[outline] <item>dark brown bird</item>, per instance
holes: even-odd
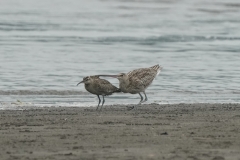
[[[154,65],[154,66],[148,68],[144,68],[136,69],[127,73],[121,73],[117,75],[100,75],[103,76],[108,76],[113,77],[118,79],[120,83],[119,84],[119,88],[120,88],[122,92],[126,93],[137,94],[137,93],[140,95],[141,99],[139,103],[140,104],[148,100],[145,90],[150,86],[155,77],[159,74],[162,69],[162,67],[158,65]],[[142,91],[145,96],[145,99],[143,99],[143,97],[141,94]]]
[[[99,102],[97,108],[98,109],[100,102],[101,104],[101,100],[99,96],[100,95],[102,95],[103,98],[102,103],[101,110],[105,101],[104,96],[107,96],[112,94],[116,92],[121,92],[121,90],[113,85],[108,81],[104,79],[100,79],[99,76],[86,76],[88,77],[84,77],[82,81],[77,84],[78,86],[80,83],[84,83],[85,89],[89,92],[98,96]]]

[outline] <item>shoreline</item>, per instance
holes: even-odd
[[[221,160],[228,159],[239,160],[240,154],[240,132],[239,128],[240,122],[240,104],[207,104],[202,103],[198,104],[144,104],[135,109],[128,111],[126,106],[132,105],[117,105],[103,106],[102,111],[96,111],[96,107],[36,107],[20,110],[0,110],[0,148],[1,159],[34,159],[38,160],[45,159],[141,159],[208,159]]]

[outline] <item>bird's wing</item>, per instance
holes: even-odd
[[[96,86],[94,87],[98,88],[99,91],[108,94],[106,93],[111,93],[116,91],[119,89],[113,85],[108,81],[104,79],[99,79],[98,78],[97,83],[95,83]]]
[[[144,79],[151,77],[153,77],[153,79],[154,79],[157,73],[157,72],[149,68],[145,68],[141,69],[135,70],[128,74],[129,79],[133,78],[137,78],[141,80]]]
[[[141,68],[133,70],[127,73],[127,75],[129,78],[134,77],[136,77],[140,79],[146,76],[150,75],[155,77],[155,76],[159,74],[162,69],[162,67],[157,64],[158,65],[151,66],[153,67],[145,68]]]
[[[135,82],[136,81],[140,87],[144,87],[145,88],[149,86],[152,82],[156,76],[157,74],[157,72],[151,69],[146,68],[146,69],[139,70],[134,72],[130,74],[129,80],[133,82]]]
[[[148,68],[139,68],[141,69],[136,69],[131,71],[127,73],[127,75],[129,78],[134,77],[141,78],[142,75],[145,75],[143,74],[147,72],[151,70]]]

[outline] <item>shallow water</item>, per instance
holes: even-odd
[[[240,97],[240,29],[240,2],[236,0],[220,0],[212,2],[200,0],[193,1],[189,0],[181,1],[172,0],[168,1],[161,0],[157,1],[110,1],[106,0],[98,1],[71,0],[59,1],[48,1],[26,0],[22,2],[15,0],[1,0],[0,5],[0,74],[0,108],[11,108],[16,105],[69,106],[95,106],[98,98],[87,93],[82,85],[76,88],[76,84],[85,76],[97,74],[114,74],[142,67],[149,67],[159,63],[164,69],[147,91],[149,99],[148,103],[191,103],[195,102],[226,103],[240,103]],[[116,94],[106,98],[106,104],[131,104],[138,103],[139,99],[138,95],[122,94]],[[108,78],[113,84],[118,85],[117,79]]]

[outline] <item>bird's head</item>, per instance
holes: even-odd
[[[87,84],[91,83],[91,77],[89,76],[85,77],[84,77],[82,81],[80,81],[77,85],[81,84],[82,83]]]
[[[116,75],[116,78],[120,81],[128,79],[127,78],[127,74],[125,73],[118,73],[120,74]]]

